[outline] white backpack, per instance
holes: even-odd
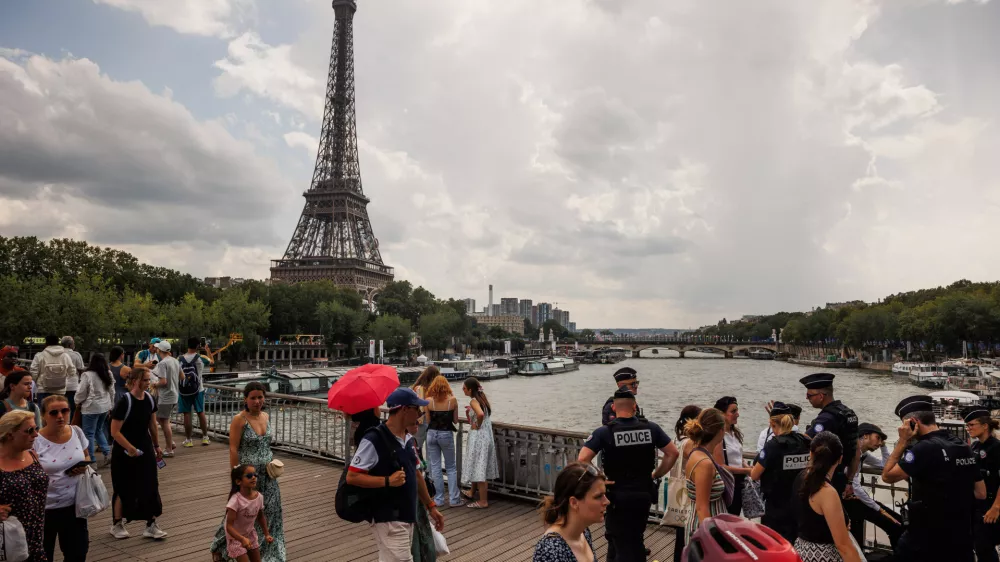
[[[75,375],[76,371],[75,366],[67,364],[58,358],[48,358],[42,365],[39,370],[39,386],[47,390],[56,390],[65,389],[67,385],[67,380],[71,374]]]

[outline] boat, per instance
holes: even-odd
[[[749,358],[757,360],[770,360],[774,359],[775,355],[772,351],[766,350],[757,349],[749,352]]]
[[[525,376],[535,376],[556,374],[578,370],[580,364],[567,357],[560,357],[558,358],[553,358],[536,360],[527,362],[517,370],[517,374]]]
[[[949,422],[953,423],[957,422],[964,425],[964,410],[969,407],[976,406],[980,404],[979,396],[972,393],[960,391],[936,391],[928,394],[932,399],[932,409],[938,422]]]
[[[914,362],[897,362],[892,365],[891,373],[895,374],[902,375],[909,375],[911,368],[921,364]]]
[[[943,389],[948,379],[948,374],[941,366],[933,364],[918,364],[911,367],[908,376],[910,383],[925,388],[939,388]]]
[[[449,381],[456,381],[463,380],[469,376],[473,376],[480,380],[491,380],[509,377],[508,369],[493,364],[487,365],[485,359],[458,359],[434,361],[432,364],[438,367],[442,375]]]

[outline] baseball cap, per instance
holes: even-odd
[[[150,340],[150,344],[153,345],[154,345],[160,342],[161,341],[160,338],[153,338]]]
[[[19,352],[17,347],[8,345],[3,347],[0,351],[0,360],[11,354],[15,355]]]
[[[416,392],[410,388],[406,387],[399,387],[390,394],[386,401],[387,405],[390,409],[406,406],[419,406],[421,407],[429,405],[429,401],[420,399]]]
[[[155,347],[161,351],[167,352],[171,350],[171,346],[169,342],[160,340],[155,343]]]

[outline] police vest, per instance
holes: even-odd
[[[975,461],[968,446],[956,437],[943,432],[926,435],[921,441],[930,443],[935,447],[931,454],[941,454],[945,463],[942,469],[935,472],[930,479],[911,478],[911,487],[909,505],[910,530],[916,537],[926,533],[926,539],[934,538],[940,542],[947,534],[942,535],[942,527],[958,527],[969,531],[974,497],[970,479],[968,473],[970,465],[975,466]]]
[[[858,439],[858,417],[854,411],[839,401],[835,401],[828,405],[822,410],[830,414],[836,418],[838,430],[836,433],[843,445],[843,455],[841,467],[849,467],[853,461],[857,451],[856,446]]]
[[[1000,486],[1000,451],[996,451],[1000,446],[1000,442],[995,437],[991,437],[984,442],[977,442],[972,445],[972,450],[976,459],[977,465],[984,480],[987,492],[987,499],[980,503],[985,503],[989,506],[991,506],[996,497],[998,489]]]
[[[608,425],[613,420],[615,415],[613,409],[613,405],[614,397],[612,396],[607,399],[602,409],[602,425]],[[644,419],[641,408],[640,409],[636,403],[636,409],[635,418],[640,419]]]
[[[648,491],[652,482],[652,471],[656,456],[651,425],[642,419],[632,423],[623,423],[617,419],[607,424],[611,434],[611,446],[603,451],[602,457],[604,470],[608,478],[615,482],[615,488]]]
[[[766,504],[766,511],[778,510],[791,506],[791,501],[794,481],[799,473],[808,466],[809,458],[809,439],[801,434],[795,432],[774,437],[765,447],[768,455],[767,466],[761,477],[761,488]]]

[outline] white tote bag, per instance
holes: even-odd
[[[101,478],[89,465],[85,472],[78,477],[76,493],[75,513],[78,518],[89,518],[107,509],[110,505],[110,498],[106,487]]]
[[[436,551],[438,555],[445,555],[450,553],[446,540],[443,534],[432,528],[432,533],[434,541]]]
[[[665,480],[664,494],[664,514],[659,525],[682,527],[686,526],[690,508],[690,500],[687,494],[686,483],[686,478],[683,472],[683,460],[679,458]],[[683,452],[685,438],[678,445],[678,449]]]
[[[22,525],[16,517],[10,515],[5,522],[0,523],[0,534],[2,537],[3,544],[0,544],[0,560],[7,562],[23,562],[29,558],[29,554],[25,531]]]

